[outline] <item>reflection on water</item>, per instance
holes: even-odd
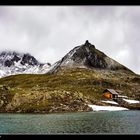
[[[108,134],[112,133],[131,134],[140,134],[140,122],[139,124],[140,118],[140,112],[138,111],[118,111],[114,112],[94,112],[74,113],[54,114],[4,114],[0,114],[0,133],[3,134],[28,134],[49,134],[70,133],[79,133],[77,134],[84,133],[89,133],[96,134],[103,133]]]

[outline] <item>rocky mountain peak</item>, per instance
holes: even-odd
[[[41,63],[33,56],[28,53],[20,53],[13,51],[4,51],[0,53],[0,77],[4,77],[10,75],[21,74],[25,73],[28,74],[35,73],[33,74],[41,73],[45,73],[47,72],[49,67],[50,67],[50,64],[46,63]]]
[[[94,45],[88,42],[90,41],[86,40],[87,41],[83,44],[74,48],[68,53],[60,60],[53,65],[51,70],[50,71],[50,72],[54,72],[58,71],[58,69],[63,67],[64,68],[71,68],[78,67],[83,68],[98,69],[115,70],[123,70],[132,71],[130,70],[116,61],[112,59],[102,52],[100,50],[96,49]]]
[[[84,45],[86,47],[94,47],[95,49],[95,46],[90,43],[89,42],[87,39]]]
[[[9,67],[14,66],[14,64],[19,62],[21,65],[25,65],[26,64],[34,66],[34,65],[38,65],[39,63],[35,58],[28,53],[22,54],[24,53],[20,53],[13,51],[4,51],[0,53],[0,65],[2,66]]]

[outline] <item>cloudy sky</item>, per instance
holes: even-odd
[[[96,48],[102,51],[112,58],[139,74],[140,74],[140,10],[140,6],[80,6],[0,6],[0,51],[7,50],[12,50],[20,52],[28,52],[38,59],[41,62],[49,62],[52,64],[60,59],[68,52],[76,46],[83,44],[88,39],[90,43],[94,44]]]

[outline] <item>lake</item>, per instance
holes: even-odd
[[[92,112],[72,113],[51,114],[0,114],[0,134],[140,134],[140,111],[112,111],[110,112]]]

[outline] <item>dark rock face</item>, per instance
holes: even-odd
[[[34,57],[28,54],[24,54],[24,55],[21,62],[22,65],[28,64],[34,66],[34,65],[38,65],[39,63]]]
[[[15,54],[12,60],[13,61],[17,62],[21,59],[16,55]]]
[[[14,65],[14,62],[16,62],[20,61],[21,64],[24,65],[26,64],[34,66],[37,65],[39,65],[39,63],[34,57],[29,54],[22,54],[14,52],[7,52],[3,51],[5,52],[1,52],[0,57],[0,62],[1,66],[10,67]]]
[[[18,62],[21,58],[20,58],[15,54],[13,58],[10,60],[5,60],[4,65],[4,66],[9,67],[15,64],[14,63],[14,62]]]
[[[88,67],[102,68],[106,68],[107,64],[104,59],[105,56],[106,58],[106,55],[105,54],[101,52],[96,50],[94,45],[91,44],[87,42],[78,49],[76,51],[71,58],[74,62],[79,63]]]
[[[7,60],[4,62],[4,66],[9,67],[14,64],[13,63],[13,62],[9,60]]]

